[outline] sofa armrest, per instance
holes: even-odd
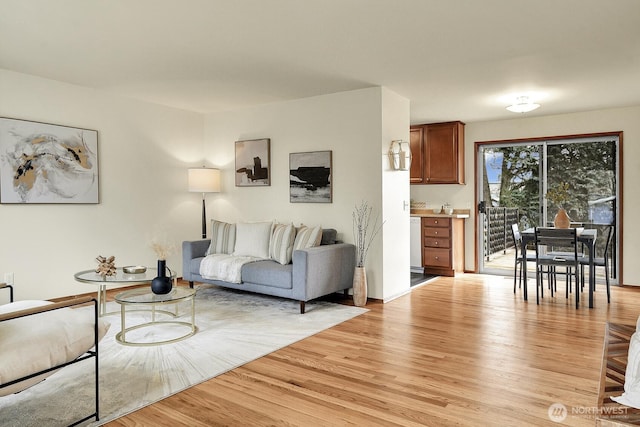
[[[182,246],[182,274],[183,280],[191,281],[193,280],[191,272],[189,266],[192,259],[204,257],[208,248],[210,244],[210,239],[202,239],[204,240],[188,241],[183,241]]]
[[[339,244],[326,245],[300,250],[293,251],[293,298],[300,301],[307,301],[352,287],[356,253],[354,244],[343,243]]]

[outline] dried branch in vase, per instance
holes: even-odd
[[[360,205],[355,207],[352,214],[353,222],[354,243],[356,247],[356,267],[364,267],[370,246],[373,240],[382,227],[384,223],[383,221],[380,225],[376,225],[378,222],[378,215],[372,225],[370,222],[373,208],[369,206],[367,202],[363,201]]]

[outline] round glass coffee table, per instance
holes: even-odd
[[[168,294],[154,294],[149,288],[145,287],[126,291],[119,293],[115,296],[115,300],[121,307],[121,330],[116,336],[116,341],[124,345],[137,346],[145,346],[165,344],[179,341],[187,338],[195,334],[197,330],[195,322],[195,298],[196,290],[191,288],[183,287],[174,287]],[[186,327],[186,332],[174,338],[140,342],[127,340],[127,333],[137,329],[151,327],[161,327],[165,325],[178,325],[181,327]],[[126,326],[127,306],[141,306],[148,307],[150,314],[151,320],[129,327]],[[190,321],[175,320],[178,315],[177,304],[184,301],[189,303],[190,310],[189,317]],[[175,305],[175,313],[162,309],[157,309],[161,307],[163,308],[168,305]],[[156,320],[156,315],[170,316],[169,320]]]
[[[106,294],[107,286],[112,285],[127,285],[150,284],[153,279],[157,276],[157,268],[146,268],[146,271],[141,273],[125,273],[122,268],[116,268],[116,275],[103,277],[93,270],[85,270],[74,274],[75,281],[97,285],[98,289],[97,298],[100,316],[106,315]],[[174,273],[171,274],[172,279],[176,278]]]

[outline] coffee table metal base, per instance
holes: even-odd
[[[126,301],[126,298],[118,298],[126,293],[120,294],[116,296],[116,300],[121,306],[121,331],[116,334],[115,339],[121,344],[131,346],[150,346],[166,344],[177,342],[185,339],[193,335],[197,332],[197,327],[195,323],[195,292],[187,292],[187,296],[183,295],[176,299],[168,299],[164,301],[144,302],[133,302]],[[156,327],[162,327],[167,325],[176,325],[186,328],[186,333],[171,339],[147,342],[131,341],[127,340],[127,333],[138,329]],[[143,323],[128,327],[126,325],[126,308],[130,305],[138,305],[136,306],[148,305],[152,306],[150,310],[128,310],[131,311],[148,311],[151,315],[151,320]],[[183,301],[189,301],[190,313],[190,321],[176,320],[156,320],[156,315],[167,315],[175,318],[178,314],[177,308],[177,304]],[[174,304],[176,308],[176,313],[159,309],[155,306],[164,306],[168,304]]]

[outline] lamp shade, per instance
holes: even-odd
[[[188,187],[190,192],[211,193],[209,192],[215,193],[220,192],[220,170],[212,168],[190,168],[188,171]]]

